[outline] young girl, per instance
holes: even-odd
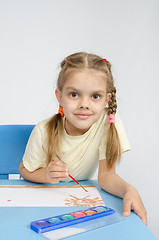
[[[119,117],[116,113],[117,106],[116,99],[116,90],[111,70],[111,65],[107,60],[95,55],[81,52],[68,56],[61,64],[61,70],[58,77],[57,86],[55,93],[60,106],[58,113],[48,120],[43,121],[36,125],[29,139],[24,156],[19,168],[21,176],[25,179],[33,182],[44,183],[50,183],[55,184],[61,181],[70,181],[69,172],[75,179],[80,180],[91,179],[99,164],[98,177],[98,182],[102,189],[123,199],[123,216],[129,216],[132,209],[140,217],[146,225],[147,223],[146,211],[138,193],[134,187],[127,183],[116,174],[115,169],[116,164],[120,159],[122,153],[131,149],[130,148],[123,126]]]

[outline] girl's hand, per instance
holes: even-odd
[[[68,170],[65,164],[60,161],[53,161],[51,162],[50,162],[46,169],[46,179],[48,183],[56,184],[60,182],[59,181],[64,179],[68,177]]]
[[[123,216],[129,216],[131,212],[131,210],[134,210],[135,212],[145,224],[146,226],[147,224],[147,215],[146,210],[143,203],[141,198],[139,194],[138,193],[135,188],[131,187],[126,191],[126,192],[123,198]]]

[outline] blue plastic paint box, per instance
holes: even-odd
[[[56,216],[31,222],[30,227],[33,230],[38,233],[43,233],[61,228],[63,228],[72,225],[85,222],[90,220],[98,218],[115,213],[116,212],[112,209],[105,206],[97,206],[95,207],[88,208],[80,211],[73,212],[66,214]]]

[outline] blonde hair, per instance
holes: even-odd
[[[100,57],[96,55],[83,52],[79,52],[71,55],[64,59],[61,63],[61,70],[58,77],[57,84],[57,88],[62,91],[64,84],[65,80],[69,74],[73,71],[88,69],[92,69],[100,71],[105,75],[107,83],[107,93],[111,93],[111,97],[108,103],[108,107],[107,112],[108,115],[116,113],[117,106],[116,99],[116,89],[114,85],[114,81],[111,70],[111,64],[107,60],[105,61]],[[48,143],[47,164],[55,158],[61,159],[60,153],[61,137],[63,126],[62,116],[60,114],[56,114],[49,121],[46,126],[48,137]],[[120,144],[118,134],[116,128],[114,124],[110,124],[109,128],[106,135],[107,135],[106,158],[108,168],[112,168],[116,163],[116,162],[120,160],[121,154]]]

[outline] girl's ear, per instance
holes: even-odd
[[[60,106],[62,107],[62,95],[61,91],[57,88],[55,91],[55,94]]]
[[[112,95],[110,94],[112,93],[108,93],[106,97],[106,105],[110,100]]]

